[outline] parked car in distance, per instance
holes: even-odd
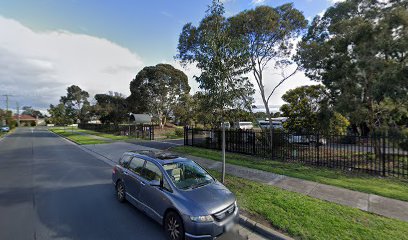
[[[259,121],[258,120],[259,127],[263,129],[268,129],[270,128],[270,124],[269,121],[263,120]],[[273,129],[283,129],[283,125],[282,122],[277,121],[273,121],[272,124]]]
[[[9,126],[5,125],[1,127],[0,130],[2,132],[9,132],[10,130]]]
[[[227,129],[230,129],[231,126],[229,122],[224,122],[224,125],[221,123],[220,126],[222,128],[224,126],[226,130]]]
[[[159,223],[163,225],[165,233],[169,239],[175,240],[188,239],[213,239],[230,230],[238,220],[239,214],[235,196],[230,191],[196,163],[191,160],[162,152],[146,151],[125,152],[118,163],[112,170],[112,179],[115,186],[117,198],[120,202],[128,201]]]
[[[252,122],[236,122],[234,125],[235,128],[238,129],[246,130],[253,129],[253,125]]]
[[[304,144],[317,145],[317,141],[318,143],[318,145],[325,145],[327,144],[327,140],[325,138],[321,137],[320,136],[317,140],[317,137],[313,135],[299,135],[295,134],[293,135],[289,135],[288,137],[288,141],[289,143]]]

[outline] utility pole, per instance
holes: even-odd
[[[20,113],[19,104],[20,103],[16,102],[17,116],[17,126],[20,127]]]
[[[9,94],[5,94],[1,96],[7,97],[6,98],[6,110],[8,113],[9,107],[9,97],[14,96]]]

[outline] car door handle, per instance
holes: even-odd
[[[141,181],[141,183],[140,181],[141,185],[145,186],[146,184],[145,183]]]

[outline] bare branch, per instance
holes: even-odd
[[[291,77],[298,71],[299,67],[298,65],[295,70],[292,73],[285,77],[283,72],[282,74],[283,78],[274,88],[269,95],[267,99],[268,104],[271,97],[277,88],[288,79]]]

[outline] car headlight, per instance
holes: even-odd
[[[213,217],[210,215],[206,215],[208,216],[190,216],[190,219],[195,222],[211,222],[213,221]]]

